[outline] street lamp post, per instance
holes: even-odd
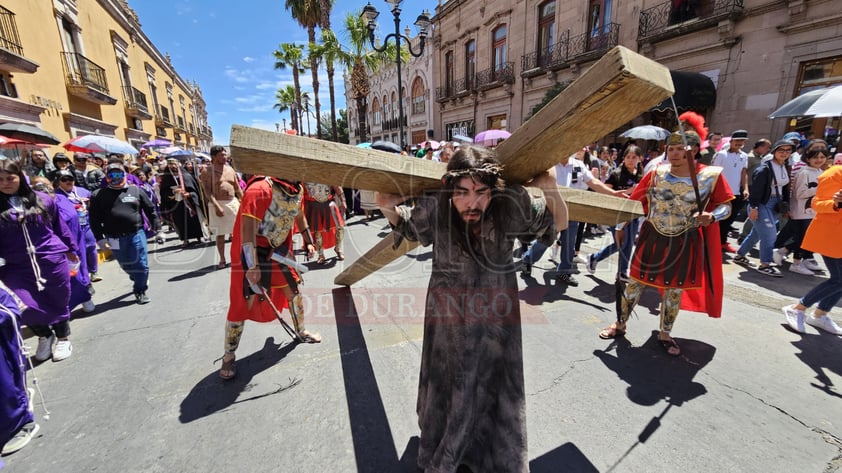
[[[395,60],[397,68],[398,96],[400,142],[401,150],[407,146],[404,134],[404,120],[403,95],[401,71],[401,39],[406,41],[409,53],[415,57],[419,57],[423,54],[426,38],[430,24],[429,12],[425,11],[416,19],[415,24],[419,30],[420,41],[418,53],[414,51],[410,39],[400,33],[400,4],[402,0],[384,0],[392,6],[392,13],[394,17],[395,31],[386,36],[381,47],[375,46],[375,30],[377,26],[376,19],[380,13],[369,3],[364,7],[361,17],[367,21],[367,25],[371,47],[378,52],[385,52],[390,38],[394,38],[397,52]]]
[[[286,124],[286,118],[282,118],[283,125],[283,129],[285,133],[287,129]]]
[[[307,132],[308,138],[311,134],[310,124],[309,105],[309,96],[305,95],[304,95],[302,99],[304,112],[307,118]]]

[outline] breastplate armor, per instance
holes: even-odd
[[[285,241],[294,224],[294,220],[300,211],[300,207],[303,196],[301,191],[295,194],[291,194],[287,192],[278,185],[272,185],[272,202],[264,215],[258,229],[258,233],[268,239],[271,247],[276,248],[281,246]]]
[[[331,194],[331,188],[329,185],[314,183],[305,183],[308,193],[312,199],[316,201],[321,203],[328,202],[330,198]]]
[[[679,235],[696,226],[695,220],[691,217],[697,210],[695,194],[690,177],[677,177],[669,173],[669,166],[660,166],[656,171],[654,183],[648,190],[649,204],[649,213],[647,218],[658,232],[666,236],[674,236]],[[709,166],[701,170],[697,177],[703,208],[706,206],[720,172],[722,168]]]

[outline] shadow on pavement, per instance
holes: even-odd
[[[183,423],[188,423],[223,410],[235,404],[264,397],[282,392],[297,385],[300,380],[292,380],[286,385],[282,385],[275,389],[243,399],[238,399],[243,392],[251,392],[258,384],[252,384],[252,380],[255,376],[278,363],[299,344],[295,342],[275,343],[274,337],[268,337],[262,349],[243,358],[236,360],[236,376],[232,380],[224,381],[219,377],[218,370],[220,365],[216,365],[213,371],[196,384],[181,403],[179,421]]]
[[[811,333],[802,334],[799,340],[792,342],[794,346],[802,351],[795,355],[804,363],[816,372],[815,382],[811,382],[810,385],[834,397],[842,398],[842,394],[833,383],[826,370],[842,377],[842,341],[838,336],[825,332],[815,334]],[[787,328],[786,324],[781,324]]]
[[[346,287],[332,290],[341,363],[356,465],[359,473],[370,472],[374,473],[400,471],[403,459],[399,459],[383,402],[371,362],[353,298],[350,289]]]
[[[598,473],[599,470],[594,466],[575,444],[569,442],[552,450],[529,462],[529,469],[531,473],[555,473],[559,472],[574,473]]]
[[[175,282],[193,278],[200,277],[212,272],[221,271],[218,269],[216,264],[212,264],[210,265],[196,269],[192,271],[174,276],[169,279],[168,278],[168,282]]]
[[[653,406],[662,401],[666,401],[666,407],[645,426],[634,443],[626,451],[607,472],[615,471],[626,457],[640,444],[645,443],[659,428],[662,420],[672,407],[679,407],[688,402],[707,393],[705,386],[693,380],[696,374],[712,360],[717,349],[711,345],[695,340],[675,338],[681,349],[682,355],[673,358],[666,354],[659,345],[657,338],[659,331],[653,330],[648,340],[641,347],[635,347],[624,337],[614,339],[606,350],[595,350],[594,355],[628,384],[627,398],[638,405]],[[612,349],[616,352],[616,356],[611,356]]]
[[[71,314],[71,320],[75,320],[87,318],[100,315],[110,310],[117,309],[128,306],[135,305],[136,303],[133,292],[129,292],[118,296],[104,302],[98,302],[94,299],[96,306],[93,312],[87,313],[80,309],[74,310]]]

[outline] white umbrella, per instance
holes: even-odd
[[[808,116],[829,117],[842,115],[842,86],[836,86],[834,87],[812,90],[792,99],[784,104],[767,117],[771,119],[786,117],[799,117]]]
[[[640,126],[634,127],[620,134],[620,137],[636,139],[652,140],[661,141],[670,136],[670,132],[663,128],[652,125],[644,125]]]
[[[807,110],[808,114],[818,117],[833,117],[842,116],[842,84],[829,89],[817,99],[813,105]]]

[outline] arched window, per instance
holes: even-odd
[[[537,45],[538,65],[544,67],[551,61],[553,44],[555,36],[555,24],[556,2],[551,0],[540,5],[538,9],[538,32]]]
[[[380,101],[375,97],[373,101],[372,106],[373,121],[374,125],[381,125],[381,118]]]
[[[397,102],[396,96],[396,92],[392,90],[391,95],[391,102],[392,106],[391,110],[391,114],[390,118],[394,120],[398,114],[397,110],[399,106]]]
[[[473,88],[474,77],[476,72],[476,42],[473,40],[469,40],[465,46],[465,81],[467,90],[472,90]]]
[[[392,114],[391,112],[392,108],[392,104],[389,102],[387,94],[382,97],[383,108],[382,119],[383,120],[385,121],[390,119]]]
[[[416,77],[412,84],[411,88],[412,106],[412,115],[425,113],[424,83],[420,77]]]
[[[493,55],[492,60],[493,72],[499,72],[505,68],[507,59],[507,49],[506,45],[507,37],[507,27],[505,24],[497,27],[492,33],[492,49]]]

